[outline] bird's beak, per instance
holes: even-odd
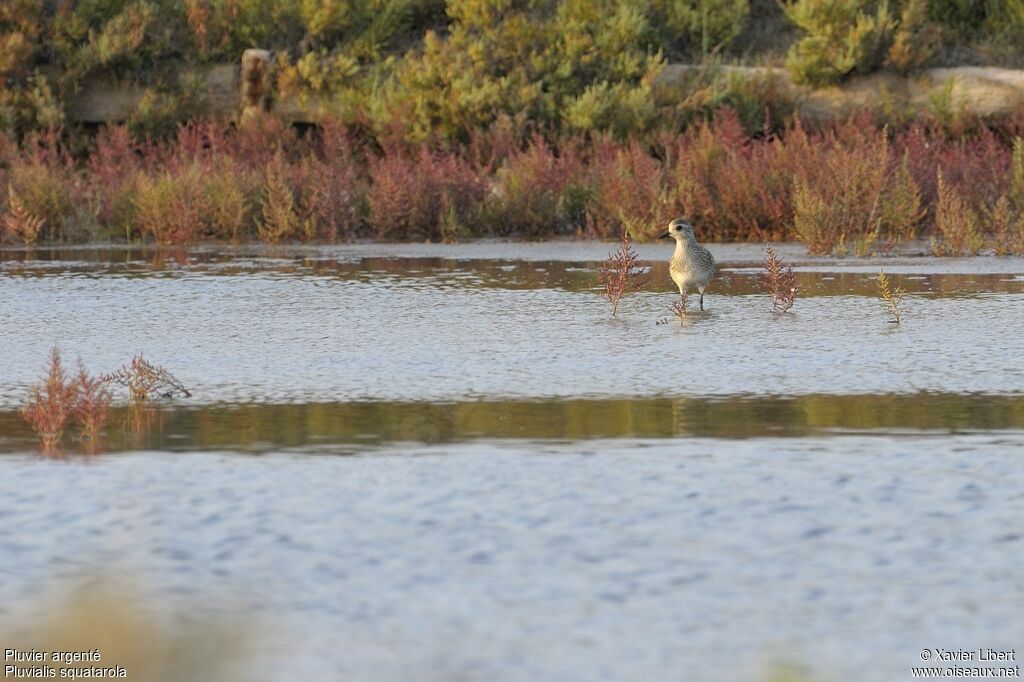
[[[670,232],[666,231],[664,234],[660,235],[660,237],[658,238],[663,239],[670,238],[671,236]]]

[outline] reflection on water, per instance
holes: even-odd
[[[284,449],[351,452],[368,445],[398,442],[433,444],[488,439],[570,440],[613,438],[659,438],[692,437],[737,438],[815,436],[860,431],[891,435],[909,431],[971,432],[994,430],[1024,430],[1024,396],[922,393],[907,395],[815,395],[788,397],[675,398],[586,400],[486,401],[452,403],[382,402],[287,404],[245,404],[179,407],[157,404],[116,409],[112,412],[108,443],[109,450],[218,450],[260,452]],[[0,411],[0,453],[31,449],[33,436],[15,411]]]

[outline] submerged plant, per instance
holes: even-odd
[[[688,293],[684,291],[681,293],[679,301],[675,301],[669,308],[672,313],[681,321],[687,316],[689,301]]]
[[[127,387],[132,401],[143,402],[154,396],[171,397],[177,394],[190,397],[190,393],[179,380],[163,367],[149,363],[140,354],[133,357],[130,363],[109,374],[105,374],[100,377],[103,382],[112,382]]]
[[[793,307],[797,293],[796,277],[791,266],[785,263],[777,254],[773,248],[767,246],[763,266],[762,279],[772,299],[773,310],[779,312],[787,312]]]
[[[54,346],[50,352],[47,374],[43,380],[30,389],[28,401],[20,414],[39,436],[44,451],[50,453],[59,452],[59,446],[69,419],[72,415],[77,401],[78,387],[76,380],[69,377],[63,365],[59,348]]]
[[[887,322],[899,325],[901,321],[901,312],[900,307],[905,291],[899,287],[892,287],[887,276],[880,270],[877,279],[878,294],[883,301],[884,307],[892,319]]]
[[[643,287],[650,281],[644,270],[640,269],[637,265],[639,255],[632,247],[632,241],[629,233],[624,231],[622,239],[617,250],[609,255],[603,265],[599,274],[599,281],[604,288],[602,295],[612,304],[612,317],[616,315],[619,302],[625,293],[638,290]]]
[[[685,291],[681,293],[679,300],[674,302],[668,309],[681,323],[686,319],[688,310],[689,300],[688,294]],[[669,322],[668,318],[663,318],[655,322],[659,325],[666,324]]]

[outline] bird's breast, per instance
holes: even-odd
[[[681,285],[684,282],[689,279],[689,269],[684,258],[671,258],[669,265],[669,271],[672,279],[677,285]]]
[[[696,250],[677,251],[670,260],[669,269],[672,280],[679,286],[703,285],[709,281],[714,273],[715,267],[713,259],[708,252],[702,253]]]

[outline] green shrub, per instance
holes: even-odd
[[[27,74],[35,60],[40,47],[40,39],[43,32],[43,0],[5,0],[0,6],[0,80],[23,78]]]
[[[792,46],[787,56],[786,66],[796,82],[817,86],[832,84],[850,75],[867,73],[886,66],[906,73],[927,64],[941,43],[941,31],[932,16],[932,3],[927,0],[877,0],[786,0],[783,6],[787,17],[808,35]]]
[[[471,130],[488,127],[499,118],[524,113],[541,129],[556,129],[564,123],[578,130],[620,133],[646,127],[653,118],[644,83],[652,77],[663,61],[653,45],[654,35],[645,6],[607,0],[583,1],[498,2],[481,0],[451,0],[447,7],[452,22],[448,36],[427,32],[421,51],[406,56],[387,90],[394,109],[410,111],[404,127],[413,139],[425,139],[435,134],[445,138],[467,140]]]
[[[72,11],[55,13],[52,40],[53,49],[57,61],[64,69],[68,87],[85,75],[100,70],[126,74],[152,64],[153,60],[168,55],[172,50],[172,44],[166,31],[167,21],[174,25],[170,3],[154,4],[143,0],[130,2],[120,1],[105,3],[93,0],[73,4]]]
[[[674,130],[724,105],[736,109],[749,132],[763,125],[767,112],[778,118],[769,79],[735,79],[731,76],[695,86],[683,105],[654,110],[649,97],[650,83],[666,60],[708,62],[731,49],[735,56],[751,45],[734,45],[738,35],[774,34],[762,41],[774,49],[788,41],[787,31],[776,31],[783,13],[807,34],[790,49],[787,64],[797,81],[820,85],[885,66],[908,72],[929,63],[940,36],[982,60],[1021,64],[1024,57],[1017,47],[1024,38],[1024,0],[780,0],[783,11],[767,0],[407,0],[8,0],[0,7],[0,128],[18,135],[59,124],[66,101],[92,76],[111,75],[136,80],[148,93],[132,122],[136,131],[161,137],[193,115],[191,86],[180,87],[176,74],[182,63],[236,62],[244,48],[263,47],[279,55],[275,86],[284,94],[315,93],[333,113],[380,136],[403,135],[407,141],[463,142],[503,117],[521,117],[529,123],[522,135],[540,132],[552,140],[564,130],[618,137],[645,136],[656,126]],[[36,68],[47,75],[46,90],[31,77]]]
[[[28,123],[28,127],[43,130],[57,130],[63,127],[65,120],[63,108],[54,93],[47,79],[37,72],[29,80],[24,99],[26,106],[23,115]]]
[[[876,3],[872,0],[792,0],[784,5],[785,13],[791,21],[808,34],[791,48],[786,59],[786,66],[795,81],[817,86],[833,83],[855,72],[869,72],[881,65],[896,25],[887,2]]]
[[[184,122],[197,115],[199,93],[202,83],[196,76],[185,80],[184,86],[170,92],[149,88],[145,90],[141,99],[127,121],[128,127],[135,135],[146,138],[162,138],[171,136]]]
[[[948,28],[960,33],[977,31],[984,23],[987,17],[988,11],[987,5],[1000,5],[1005,0],[928,0],[928,15],[930,19]]]
[[[0,130],[16,136],[22,136],[31,132],[51,131],[61,129],[65,122],[64,107],[48,78],[36,72],[24,79],[21,88],[0,88]]]
[[[716,53],[731,42],[743,29],[750,9],[748,0],[655,0],[654,6],[664,18],[664,30],[668,35],[669,40],[677,40],[679,35],[685,36],[687,44],[699,48],[700,54],[705,55]]]
[[[329,94],[349,85],[360,69],[357,60],[344,53],[330,55],[324,50],[308,53],[293,63],[287,54],[282,53],[279,57],[275,70],[275,84],[279,93],[286,94],[299,94],[314,93],[322,95]]]
[[[591,86],[578,96],[567,100],[564,118],[567,127],[572,130],[592,132],[608,132],[618,138],[623,138],[648,131],[656,121],[656,112],[651,98],[649,85],[645,83],[634,87],[621,83],[611,85],[606,80]]]
[[[1005,52],[1009,53],[1011,65],[1018,67],[1024,66],[1024,59],[1021,55],[1020,46],[1024,39],[1024,0],[988,0],[988,15],[983,29],[986,36]]]
[[[936,25],[929,21],[927,14],[928,0],[907,0],[900,15],[900,20],[887,56],[886,63],[897,70],[905,73],[925,65],[936,51],[941,41],[940,31]]]
[[[299,0],[298,7],[299,16],[309,38],[315,40],[326,41],[338,38],[348,26],[351,19],[352,9],[346,0]]]
[[[767,69],[722,68],[716,64],[690,70],[683,83],[672,91],[684,95],[676,101],[658,110],[660,129],[677,130],[693,124],[710,120],[717,111],[730,110],[736,113],[745,131],[750,134],[771,132],[792,120],[796,112],[795,93],[781,77]]]

